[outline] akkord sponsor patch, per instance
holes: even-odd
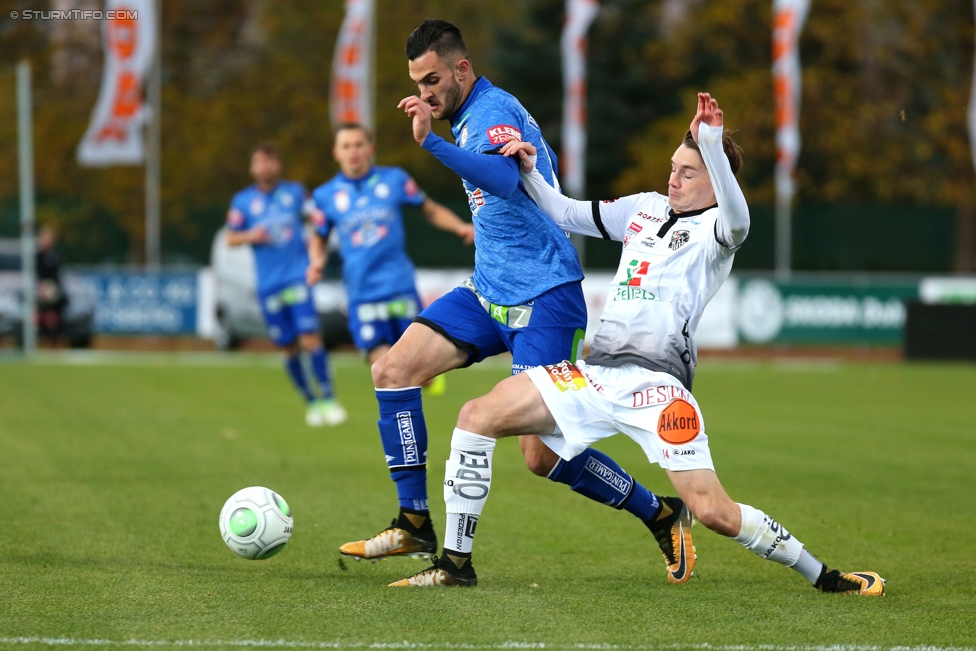
[[[665,408],[660,415],[657,428],[659,437],[666,442],[676,445],[682,445],[690,442],[696,438],[701,431],[701,421],[693,405],[684,400],[677,399]]]

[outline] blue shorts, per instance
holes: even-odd
[[[319,318],[315,309],[310,288],[302,283],[258,295],[261,309],[270,338],[279,346],[288,346],[295,342],[299,334],[319,332]]]
[[[586,307],[580,282],[568,283],[551,289],[521,306],[501,306],[492,304],[482,297],[470,280],[436,300],[416,318],[417,322],[428,326],[443,335],[468,355],[467,366],[506,351],[512,352],[512,373],[516,374],[534,366],[553,364],[566,360],[575,361],[581,353],[587,320]]]
[[[351,302],[348,311],[348,327],[357,348],[367,353],[382,345],[391,346],[397,342],[420,311],[421,301],[415,289],[411,292],[378,301],[362,302]]]

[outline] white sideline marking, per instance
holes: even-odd
[[[61,637],[0,637],[0,645],[17,645],[40,644],[52,646],[77,646],[212,647],[217,646],[232,647],[303,648],[334,649],[482,649],[568,649],[610,651],[945,651],[976,651],[973,647],[945,647],[925,645],[904,646],[842,645],[734,645],[690,644],[635,645],[621,644],[554,644],[538,642],[510,642],[480,645],[463,643],[382,642],[370,643],[276,640],[139,640],[80,639]]]

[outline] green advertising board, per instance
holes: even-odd
[[[919,279],[875,276],[824,277],[818,276],[795,276],[788,280],[780,280],[772,277],[740,276],[738,311],[739,332],[742,342],[756,344],[809,344],[898,345],[902,343],[907,301],[918,300]]]

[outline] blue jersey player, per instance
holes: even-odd
[[[400,515],[389,528],[369,539],[342,545],[341,553],[362,558],[433,554],[438,549],[428,510],[426,484],[427,437],[419,386],[430,378],[451,369],[466,366],[505,351],[512,352],[512,374],[533,366],[575,360],[582,346],[587,315],[580,282],[583,276],[577,254],[567,236],[536,206],[522,187],[517,162],[497,153],[510,138],[530,142],[539,149],[538,168],[549,184],[556,185],[556,161],[537,124],[515,97],[474,74],[459,29],[444,20],[426,20],[409,36],[406,46],[410,77],[418,86],[421,95],[403,99],[399,105],[412,119],[414,140],[462,178],[473,217],[476,251],[474,276],[435,302],[420,314],[390,351],[371,366],[379,406],[381,439],[400,502]],[[571,460],[563,461],[536,436],[520,437],[520,446],[531,472],[570,486],[573,490],[598,502],[631,512],[648,525],[671,511],[605,454],[590,449]],[[461,511],[447,514],[447,533],[452,551],[464,549],[463,540],[473,535],[477,518]],[[431,118],[449,120],[456,145],[447,142],[431,132]],[[456,570],[466,564],[470,554],[454,553],[440,560]],[[486,464],[472,456],[462,474],[473,478]],[[461,490],[478,485],[460,476],[443,490]]]
[[[227,217],[227,243],[232,246],[251,245],[256,265],[258,300],[270,337],[286,354],[285,362],[286,370],[307,404],[306,421],[309,426],[338,425],[345,421],[348,415],[333,395],[326,351],[319,333],[319,320],[313,304],[311,288],[304,280],[308,261],[303,231],[307,194],[301,183],[280,180],[281,162],[276,148],[269,144],[261,144],[252,153],[249,172],[256,183],[234,195]],[[311,387],[300,356],[302,351],[308,354],[320,395]]]
[[[394,167],[381,167],[373,165],[374,145],[371,132],[359,123],[344,123],[336,128],[332,154],[341,169],[335,177],[312,192],[314,207],[312,217],[317,232],[309,241],[309,264],[306,279],[312,285],[320,279],[327,257],[327,240],[332,231],[337,232],[343,265],[343,280],[349,300],[349,328],[356,345],[371,364],[379,359],[400,337],[420,310],[420,299],[415,288],[414,267],[405,250],[406,242],[401,210],[404,205],[416,206],[434,226],[455,234],[468,244],[474,241],[473,225],[463,221],[450,210],[427,197],[404,170]]]

